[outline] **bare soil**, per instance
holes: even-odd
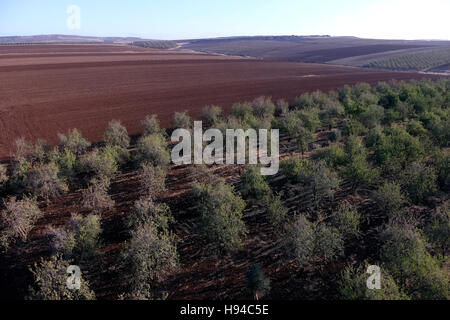
[[[55,144],[58,132],[65,132],[71,128],[79,128],[88,139],[95,141],[99,140],[110,119],[119,119],[127,126],[130,134],[141,133],[140,121],[148,114],[158,114],[164,126],[169,126],[174,112],[188,110],[192,116],[198,116],[205,105],[217,104],[227,109],[235,102],[250,100],[262,95],[271,96],[275,99],[285,98],[291,101],[298,95],[304,92],[318,90],[328,91],[349,84],[360,82],[375,83],[379,81],[426,78],[435,78],[439,75],[388,72],[326,65],[268,61],[196,53],[185,51],[167,51],[115,45],[24,45],[20,46],[0,46],[0,158],[9,156],[15,139],[22,136],[34,140],[40,137]]]

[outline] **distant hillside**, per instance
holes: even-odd
[[[176,48],[177,46],[177,42],[173,41],[159,40],[151,40],[147,41],[136,41],[131,44],[133,45],[146,48],[163,49],[167,49]]]
[[[393,58],[378,60],[365,65],[365,67],[384,69],[398,70],[403,71],[427,71],[431,69],[438,69],[443,66],[448,66],[450,63],[450,48],[444,48],[446,49],[432,50],[412,54],[408,54],[399,56]]]
[[[202,52],[254,57],[273,60],[338,64],[357,66],[363,66],[375,61],[396,55],[409,54],[433,49],[450,48],[450,41],[406,40],[387,40],[365,39],[353,37],[307,36],[259,36],[255,37],[238,37],[207,39],[197,39],[186,41],[181,47]]]
[[[92,37],[88,36],[66,35],[55,35],[46,35],[24,36],[16,36],[0,37],[0,44],[13,43],[132,43],[130,42],[148,40],[136,37]]]

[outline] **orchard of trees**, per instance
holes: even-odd
[[[450,298],[448,263],[450,224],[449,202],[450,180],[450,80],[382,83],[372,86],[362,83],[327,93],[317,92],[301,94],[291,105],[283,99],[275,102],[266,97],[235,104],[227,115],[218,105],[205,107],[201,116],[205,124],[223,130],[230,128],[279,128],[281,133],[281,161],[279,174],[269,177],[261,176],[258,166],[249,166],[229,169],[203,165],[188,167],[170,165],[170,140],[154,114],[142,120],[143,135],[131,138],[121,121],[111,120],[100,143],[91,143],[76,128],[59,135],[59,145],[53,146],[41,140],[34,143],[18,138],[11,162],[0,165],[0,255],[13,254],[34,243],[47,241],[48,249],[42,258],[29,266],[30,283],[26,299],[96,299],[103,263],[113,263],[106,272],[118,282],[111,296],[118,299],[165,299],[174,294],[165,285],[187,269],[192,272],[191,253],[208,264],[213,261],[220,270],[209,281],[227,280],[245,290],[247,298],[285,298],[270,294],[279,291],[277,286],[307,286],[310,291],[298,291],[294,298],[363,299],[446,299]],[[81,289],[73,292],[65,286],[66,270],[69,265],[78,265],[82,271]],[[366,287],[368,265],[378,265],[382,271],[381,289],[373,290]],[[173,126],[192,129],[192,119],[187,112],[174,113]],[[227,278],[216,278],[228,271],[222,268],[233,268],[233,274],[243,279],[239,285]],[[283,282],[275,268],[294,274],[292,283]],[[59,214],[57,222],[50,219],[62,206],[67,215]],[[239,292],[238,287],[231,287],[230,292]]]

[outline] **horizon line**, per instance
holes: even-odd
[[[240,35],[218,36],[205,37],[195,38],[191,37],[187,38],[167,39],[161,38],[152,38],[140,36],[134,35],[136,36],[108,36],[86,35],[73,34],[59,33],[50,33],[48,34],[42,34],[20,35],[0,35],[0,38],[17,37],[28,37],[51,36],[83,37],[86,38],[133,38],[143,40],[175,41],[200,40],[215,39],[219,39],[251,37],[316,37],[327,38],[325,37],[334,38],[355,38],[369,40],[380,40],[403,41],[450,41],[450,39],[429,38],[421,39],[417,38],[413,39],[397,38],[378,38],[364,37],[349,35],[341,35],[319,34],[285,34],[275,35],[271,34],[261,35],[256,34],[254,35]]]

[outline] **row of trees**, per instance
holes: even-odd
[[[234,188],[222,180],[211,176],[205,166],[199,166],[192,194],[197,203],[201,231],[210,242],[215,253],[231,253],[243,248],[247,230],[243,218],[246,204],[255,204],[264,209],[268,220],[281,237],[285,256],[296,261],[300,268],[343,259],[343,253],[355,238],[365,238],[360,226],[364,213],[344,202],[325,208],[340,186],[350,184],[352,191],[367,190],[383,216],[383,224],[377,232],[380,245],[378,260],[388,272],[386,294],[373,296],[361,289],[357,274],[365,263],[344,269],[340,286],[343,297],[373,298],[388,297],[443,297],[448,289],[442,261],[437,255],[446,256],[448,245],[448,206],[433,207],[432,197],[445,195],[449,187],[449,156],[446,124],[449,120],[449,81],[382,84],[373,87],[361,84],[326,94],[318,92],[300,95],[291,107],[283,100],[274,103],[268,98],[260,98],[250,103],[234,104],[227,118],[218,106],[206,107],[201,118],[210,125],[219,128],[281,128],[297,146],[302,157],[295,155],[282,163],[281,170],[291,186],[300,186],[301,192],[312,195],[308,206],[291,215],[284,204],[285,195],[275,193],[256,167],[249,167],[242,176],[240,184]],[[32,296],[39,297],[48,296],[44,265],[76,263],[88,268],[86,261],[93,261],[101,245],[101,214],[115,205],[109,193],[111,181],[121,170],[138,170],[139,198],[134,204],[127,224],[130,229],[130,237],[123,255],[123,270],[128,273],[129,289],[122,297],[139,299],[159,297],[161,292],[155,292],[155,285],[177,269],[178,263],[175,237],[170,226],[174,221],[167,205],[158,202],[157,196],[165,190],[165,181],[170,158],[166,132],[159,126],[156,116],[148,116],[142,122],[144,133],[136,142],[136,151],[129,153],[130,139],[126,129],[119,121],[111,121],[104,135],[104,144],[93,146],[75,129],[59,136],[60,144],[53,149],[41,141],[33,145],[22,139],[18,140],[11,169],[0,166],[0,186],[8,193],[24,194],[18,198],[10,197],[2,211],[1,240],[4,248],[18,240],[25,240],[33,225],[41,214],[36,199],[53,199],[72,189],[82,187],[80,206],[89,211],[88,215],[74,215],[64,228],[49,231],[54,255],[32,269],[37,281]],[[265,292],[270,284],[259,265],[251,268],[247,278],[252,291]],[[329,146],[313,152],[310,159],[303,158],[310,149],[319,130],[327,130]],[[409,204],[430,205],[434,215],[419,220],[409,214]],[[175,113],[173,123],[175,127],[192,128],[192,120],[186,112]],[[411,253],[401,246],[410,240]],[[421,256],[426,262],[419,264],[414,256]],[[93,298],[89,287],[83,297]],[[69,293],[62,291],[55,296],[68,297]],[[439,279],[444,285],[436,285]]]
[[[86,217],[73,215],[71,221],[64,229],[49,229],[55,255],[52,259],[35,266],[32,271],[36,278],[36,284],[32,289],[32,298],[51,299],[58,297],[62,299],[82,298],[89,299],[96,297],[88,287],[87,280],[81,284],[86,288],[75,296],[65,288],[55,288],[56,291],[48,291],[48,285],[44,279],[52,277],[43,268],[51,265],[60,268],[55,262],[63,264],[73,263],[88,269],[96,258],[101,244],[100,237],[101,231],[100,222],[101,213],[106,209],[110,209],[115,205],[108,193],[111,179],[118,173],[120,169],[131,163],[133,168],[138,167],[139,192],[141,196],[130,210],[130,214],[127,223],[130,229],[130,239],[122,254],[123,261],[120,266],[128,277],[128,289],[121,297],[127,299],[153,299],[155,292],[150,284],[160,281],[177,268],[178,260],[175,235],[170,231],[169,223],[173,222],[169,207],[162,203],[155,202],[156,196],[165,190],[165,182],[169,157],[164,131],[159,126],[158,119],[154,116],[145,118],[143,122],[145,133],[138,141],[136,153],[131,157],[127,149],[130,142],[126,129],[118,121],[111,121],[104,135],[105,146],[88,150],[90,144],[76,131],[72,131],[66,138],[61,138],[65,151],[75,155],[74,162],[77,162],[76,176],[84,183],[88,178],[87,188],[82,190],[81,206],[92,213]],[[57,270],[50,269],[54,274]],[[60,276],[66,277],[65,273]]]
[[[316,110],[320,115],[332,100],[342,107],[342,135],[330,134],[330,145],[313,153],[310,160],[303,160],[295,155],[281,164],[282,172],[293,184],[300,184],[303,190],[309,190],[315,199],[332,199],[331,194],[321,193],[315,186],[317,181],[326,187],[323,191],[337,188],[327,178],[307,180],[313,166],[329,168],[326,177],[339,176],[341,184],[351,185],[353,190],[363,189],[369,191],[370,199],[375,203],[383,217],[383,224],[375,229],[379,246],[376,264],[382,267],[382,290],[369,290],[365,285],[367,261],[360,261],[357,266],[351,265],[344,269],[338,286],[339,297],[349,299],[449,299],[449,278],[446,269],[449,232],[448,205],[447,201],[449,172],[448,132],[443,128],[449,119],[449,84],[446,79],[438,82],[382,83],[374,87],[362,84],[352,87],[346,87],[328,95],[314,93],[298,98],[295,110]],[[312,261],[326,262],[325,256],[320,257],[322,232],[328,229],[327,239],[334,239],[332,244],[325,245],[334,255],[330,254],[335,260],[346,245],[345,238],[364,237],[357,227],[362,215],[353,209],[340,207],[324,217],[320,201],[313,201],[308,214],[301,214],[290,219],[283,237],[287,251],[301,266],[311,265]],[[412,213],[411,204],[421,206],[426,214],[418,216]]]

